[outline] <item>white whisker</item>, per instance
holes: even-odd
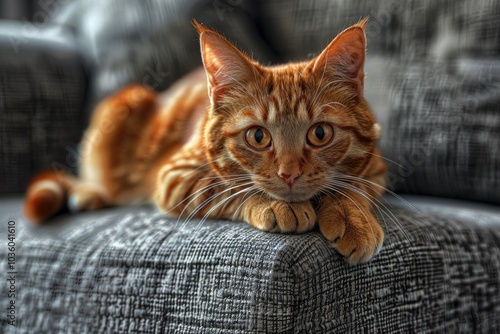
[[[196,207],[193,210],[187,217],[184,222],[185,223],[189,222],[192,219],[209,203],[219,197],[235,189],[253,184],[252,182],[248,182],[248,183],[241,184],[230,187],[225,189],[220,192],[209,197]],[[179,217],[179,219],[181,218],[184,212],[188,207],[187,205]],[[232,195],[228,196],[231,197]]]
[[[227,70],[226,73],[224,75],[228,77],[238,84],[245,92],[253,98],[257,105],[261,105],[262,104],[258,102],[260,101],[255,97],[255,95],[250,92],[248,88],[235,78],[227,74]]]
[[[384,220],[384,224],[385,223],[384,213],[388,217],[403,234],[406,239],[410,241],[410,237],[401,224],[397,218],[389,209],[389,208],[376,197],[351,184],[343,182],[338,180],[334,180],[334,185],[354,192],[361,196],[370,203],[372,207],[376,208]]]
[[[355,176],[343,174],[335,174],[334,178],[342,178],[346,180],[349,180],[361,183],[363,183],[366,185],[370,184],[370,185],[388,193],[396,198],[406,205],[406,206],[414,212],[419,215],[421,215],[421,212],[413,206],[410,203],[400,196],[393,191],[375,182]]]
[[[373,156],[378,157],[397,166],[402,168],[406,170],[406,171],[410,171],[410,169],[403,165],[395,161],[381,155],[371,152],[365,151],[365,153],[366,153]]]
[[[318,110],[321,111],[325,106],[329,106],[338,105],[346,109],[348,108],[343,104],[339,102],[334,102],[336,101],[332,102],[326,103],[318,107]]]
[[[340,83],[348,83],[352,81],[346,80],[334,80],[330,82],[327,84],[320,86],[323,87],[319,91],[315,96],[311,105],[314,105],[319,97],[323,92],[326,89],[333,84]]]
[[[199,226],[203,224],[210,216],[212,213],[223,205],[224,205],[224,207],[232,200],[236,197],[242,194],[246,193],[255,189],[254,185],[250,187],[246,188],[236,192],[236,193],[232,194],[228,197],[224,199],[220,202],[213,206],[201,219],[198,225]]]
[[[261,192],[260,190],[255,187],[254,192],[249,194],[251,195],[247,197],[249,198],[244,199],[247,194],[245,194],[242,201],[240,204],[236,209],[234,213],[233,212],[232,220],[234,220],[236,219],[236,215],[243,205],[250,199],[254,196]]]

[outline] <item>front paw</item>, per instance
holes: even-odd
[[[268,201],[258,202],[251,203],[245,219],[251,225],[258,229],[273,232],[281,232],[288,233],[295,232],[300,233],[308,231],[314,227],[317,219],[315,211],[310,202],[289,203],[279,201],[272,200]]]
[[[368,209],[361,209],[356,206],[342,205],[346,203],[334,202],[329,202],[322,205],[318,211],[318,222],[320,230],[331,246],[344,256],[349,263],[355,264],[369,261],[373,256],[377,254],[382,246],[384,237],[384,233],[378,221]]]

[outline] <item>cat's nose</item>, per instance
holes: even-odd
[[[301,175],[302,175],[302,172],[298,171],[294,171],[292,172],[281,172],[279,173],[279,177],[283,179],[291,189],[296,179]]]

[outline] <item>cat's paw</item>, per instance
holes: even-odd
[[[354,264],[366,262],[379,252],[382,246],[384,237],[384,232],[379,223],[372,213],[367,210],[362,210],[357,207],[344,206],[339,203],[332,202],[327,205],[322,205],[318,211],[318,224],[321,232],[328,241],[331,246],[344,256],[349,263]]]
[[[258,202],[253,204],[248,213],[246,219],[250,224],[258,229],[266,231],[275,232],[291,233],[292,232],[300,233],[305,232],[313,228],[315,225],[317,218],[315,211],[310,202],[306,202],[290,203],[271,200],[273,201]]]
[[[101,209],[107,206],[106,196],[104,190],[100,187],[95,185],[89,184],[81,184],[69,194],[68,201],[67,205],[70,212],[74,213],[84,211],[89,211]]]

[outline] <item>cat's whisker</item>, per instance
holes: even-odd
[[[240,114],[242,113],[250,108],[250,107],[246,105],[244,106],[239,110],[238,111],[236,114],[238,116],[242,115]]]
[[[257,105],[259,105],[261,104],[254,94],[251,93],[248,88],[244,85],[238,80],[232,76],[227,73],[229,71],[224,71],[226,72],[225,75],[235,82],[249,95],[253,98]]]
[[[249,192],[255,189],[255,186],[250,186],[252,187],[245,188],[233,194],[232,194],[215,205],[202,217],[198,225],[198,227],[202,225],[210,216],[213,212],[219,208],[224,205],[225,206],[231,201],[242,194]]]
[[[235,220],[237,214],[243,205],[250,199],[254,196],[258,194],[259,192],[263,192],[261,190],[256,187],[255,188],[252,194],[251,192],[249,197],[245,199],[245,195],[246,197],[247,195],[246,193],[242,200],[240,204],[236,209],[234,212],[233,217],[232,215],[232,220]]]
[[[203,193],[219,186],[225,185],[226,181],[221,180],[221,181],[211,184],[208,185],[199,189],[192,193],[181,201],[176,204],[176,205],[166,212],[167,214],[171,212],[187,201],[190,200],[188,204],[185,207],[185,208],[190,206],[194,200],[203,194]],[[183,214],[185,209],[179,214],[181,215]],[[191,198],[195,196],[197,196],[195,198]]]
[[[370,214],[365,211],[360,204],[355,201],[355,199],[350,196],[345,192],[334,186],[330,186],[332,190],[337,192],[343,196],[349,199],[358,209],[361,212],[365,219],[365,221],[369,221],[368,217]],[[374,232],[372,227],[371,224],[368,224],[369,227],[373,236],[376,233]]]
[[[219,179],[223,180],[228,179],[231,181],[232,181],[235,179],[251,180],[252,176],[251,174],[236,174],[232,175],[224,175],[224,178],[221,177],[217,175],[215,176],[204,177],[199,180],[206,180]]]
[[[356,182],[363,183],[366,185],[370,185],[390,194],[404,204],[411,210],[415,213],[419,215],[423,214],[422,213],[410,203],[400,196],[393,191],[375,182],[355,176],[343,174],[335,174],[336,179],[337,178],[343,178],[347,180],[355,181]]]
[[[376,208],[381,215],[385,223],[385,218],[383,217],[382,212],[386,213],[387,216],[388,214],[390,219],[394,221],[392,217],[389,216],[394,216],[394,218],[397,222],[397,219],[380,200],[376,197],[372,195],[367,192],[365,192],[361,189],[350,184],[337,180],[335,180],[334,183],[335,186],[350,190],[356,193],[361,196],[370,203],[372,207]],[[379,207],[381,206],[387,211],[384,211]]]
[[[410,233],[406,231],[406,230],[403,225],[399,220],[383,203],[379,202],[383,207],[385,209],[381,211],[387,215],[387,216],[401,232],[403,236],[409,244],[411,241]],[[404,218],[410,221],[414,220],[412,218],[408,216]],[[359,180],[358,181],[364,180],[363,181],[371,182],[371,181],[363,179]],[[389,204],[388,205],[392,206],[391,204],[386,201],[385,202]],[[363,191],[362,190],[358,188],[359,191]],[[418,211],[417,212],[417,214],[421,214]],[[415,256],[414,253],[413,256]]]
[[[366,220],[368,220],[368,217],[365,210],[359,205],[354,198],[353,198],[348,194],[340,189],[337,185],[333,185],[329,183],[329,184],[326,185],[327,189],[328,189],[332,190],[349,199],[358,209],[362,213]]]
[[[319,97],[323,92],[326,89],[333,84],[342,83],[348,83],[352,81],[346,79],[344,80],[334,80],[328,83],[329,84],[322,85],[322,87],[320,91],[316,94],[314,99],[311,105],[314,105]]]
[[[324,79],[327,69],[328,59],[325,59],[325,62],[321,76],[320,83],[323,83]],[[318,85],[317,89],[316,89],[314,97],[312,101],[313,101],[311,105],[312,105],[313,107],[316,102],[319,95],[319,93],[321,85]]]
[[[235,189],[254,184],[251,182],[250,182],[238,185],[227,188],[220,192],[211,196],[206,199],[200,204],[195,208],[192,211],[187,217],[184,222],[185,223],[189,222],[191,220],[209,203],[221,196]],[[183,216],[184,210],[183,211],[178,219]],[[235,194],[228,196],[230,197],[234,195]],[[184,209],[185,209],[189,206],[187,206]]]
[[[179,215],[179,219],[183,216],[185,212],[191,205],[195,201],[206,192],[216,188],[220,186],[234,186],[235,182],[244,181],[248,181],[247,177],[240,180],[233,180],[229,181],[225,180],[221,180],[217,182],[209,184],[206,186],[199,189],[192,193],[174,206],[167,213],[174,210],[184,203],[189,200],[189,202],[185,205],[183,209]]]
[[[261,192],[261,196],[260,194],[258,202],[261,203],[262,203],[262,198],[265,194],[265,192]]]
[[[348,183],[343,182],[337,179],[333,179],[335,180],[331,181],[335,186],[347,189],[352,191],[358,194],[367,200],[371,205],[377,209],[380,214],[381,211],[379,205],[381,205],[385,208],[386,208],[384,204],[376,197],[367,192],[364,192],[362,189]]]
[[[228,188],[226,188],[220,192],[212,195],[205,199],[202,203],[198,204],[188,216],[187,221],[191,220],[200,210],[213,200],[234,189],[252,184],[253,183],[250,182],[237,185],[233,185]],[[227,185],[223,180],[222,182],[218,182],[217,186],[211,187],[198,195],[197,198],[203,194],[204,192],[212,190],[222,185]],[[193,203],[196,198],[188,203],[184,208],[179,216],[179,220],[183,216],[185,212]]]
[[[395,215],[391,212],[387,206],[376,197],[349,183],[341,181],[342,179],[357,182],[363,184],[376,192],[378,190],[373,186],[377,185],[383,188],[385,188],[376,183],[368,180],[357,177],[344,175],[345,174],[336,174],[334,180],[335,184],[355,192],[362,196],[371,203],[373,207],[376,207],[380,214],[384,213],[395,225],[403,234],[406,239],[410,240],[409,234],[405,230],[403,226],[399,221]],[[385,201],[389,206],[390,204],[386,200]]]
[[[212,112],[216,112],[219,111],[219,110],[224,108],[226,106],[222,105],[212,110]]]
[[[224,201],[222,202],[226,202],[225,203],[222,208],[221,211],[224,212],[226,211],[227,205],[228,203],[229,205],[229,201],[222,200]],[[258,188],[254,185],[253,185],[251,186],[247,188],[246,187],[248,193],[249,192],[252,190]],[[240,201],[243,201],[246,195],[247,195],[245,192]]]
[[[193,173],[194,173],[207,166],[208,166],[213,163],[217,161],[217,160],[221,160],[223,158],[218,158],[211,161],[207,162],[203,164],[202,164],[196,168],[194,168],[190,170],[184,176],[184,177],[188,176]]]
[[[411,170],[407,167],[395,161],[378,154],[372,152],[366,151],[364,153],[380,158],[384,160],[397,166],[402,168],[407,171],[409,171]]]
[[[232,185],[231,183],[242,181],[246,181],[251,179],[251,175],[247,174],[241,174],[241,179],[233,178],[235,179],[227,180],[222,179],[218,176],[206,177],[200,179],[200,181],[204,180],[215,179],[219,179],[219,182],[213,183],[215,184],[210,184],[195,191],[171,208],[165,213],[168,213],[174,210],[181,205],[187,201],[193,199],[184,207],[189,207],[192,203],[197,198],[204,192],[221,185]],[[219,158],[203,164],[195,169],[191,170],[182,176],[186,177],[204,167],[220,159]],[[224,177],[232,178],[234,175],[228,175]],[[184,213],[183,209],[181,216]],[[196,197],[192,199],[193,196],[197,196]],[[246,175],[248,177],[242,177]]]
[[[334,101],[332,102],[326,103],[318,107],[318,111],[319,110],[321,111],[324,107],[328,106],[332,107],[334,105],[338,105],[346,109],[348,109],[346,108],[348,107],[343,104],[339,102]]]
[[[393,218],[391,219],[403,234],[406,239],[410,241],[410,233],[406,232],[402,224],[400,223],[398,218],[384,205],[385,213],[390,213]],[[398,199],[404,204],[411,210],[418,215],[422,215],[422,213],[414,207],[408,202],[403,198],[396,194],[386,189],[390,193]],[[383,187],[378,184],[371,181],[362,179],[358,179],[349,175],[348,180],[352,182],[358,182],[366,185],[364,186],[370,186],[368,185]],[[391,203],[389,203],[386,199],[382,197],[387,204],[391,207],[393,207]],[[413,221],[413,218],[407,217],[408,220]]]
[[[255,186],[252,186],[241,190],[225,199],[216,205],[204,216],[203,220],[206,220],[213,211],[222,205],[223,205],[222,211],[223,210],[224,211],[226,207],[234,198],[240,196],[238,195],[244,194],[242,198],[242,202],[247,193],[257,189],[256,188]]]
[[[367,213],[355,200],[355,199],[350,196],[345,192],[344,192],[340,189],[334,186],[330,186],[329,190],[338,193],[343,196],[350,200],[357,208],[365,218],[365,221],[368,221],[368,217],[369,213],[367,215]],[[372,225],[369,225],[372,233],[374,236],[374,232],[371,226]],[[334,192],[332,195],[333,195],[338,199]]]

